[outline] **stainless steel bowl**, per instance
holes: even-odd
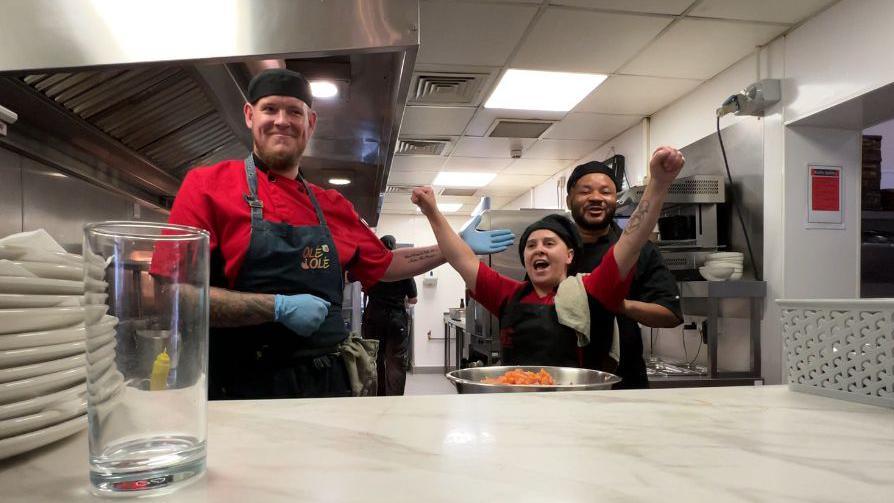
[[[550,391],[574,391],[610,389],[612,385],[621,381],[619,377],[613,374],[594,370],[564,367],[538,366],[495,366],[463,369],[451,371],[446,374],[447,379],[453,383],[460,394],[475,393],[537,392]],[[485,378],[496,378],[508,371],[518,369],[534,372],[544,369],[553,377],[555,385],[522,385],[488,384],[480,381]]]

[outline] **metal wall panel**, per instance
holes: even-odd
[[[727,194],[738,201],[742,210],[742,217],[748,230],[755,260],[763,272],[763,124],[760,120],[746,120],[721,130],[733,181],[732,192],[728,189]],[[723,159],[716,132],[681,149],[686,158],[686,166],[680,176],[687,176],[697,174],[726,175]],[[728,204],[730,213],[728,221],[730,232],[731,249],[746,253],[745,275],[753,275],[753,268],[747,255],[745,237],[732,205]]]
[[[22,231],[21,173],[20,156],[7,150],[0,148],[0,237]]]
[[[169,218],[168,214],[160,211],[145,207],[140,208],[140,217],[136,220],[167,223]]]
[[[0,0],[0,71],[10,71],[114,65],[151,62],[194,60],[231,60],[278,55],[370,51],[419,45],[419,0],[232,0],[225,2],[214,0],[141,0],[125,2],[88,0]]]
[[[24,216],[23,230],[34,230],[42,227],[69,252],[80,253],[82,249],[83,225],[89,222],[111,220],[133,220],[133,203],[120,196],[97,187],[79,179],[73,178],[26,158],[22,158],[22,205]]]

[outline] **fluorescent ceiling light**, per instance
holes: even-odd
[[[462,207],[463,203],[437,203],[438,209],[443,213],[451,213],[456,212]],[[421,210],[416,206],[416,211],[421,213]]]
[[[351,183],[351,180],[350,180],[346,178],[329,178],[328,182],[333,185],[347,185]]]
[[[605,80],[608,76],[599,74],[573,73],[510,69],[505,73],[494,91],[485,104],[486,108],[550,111],[569,111]]]
[[[482,187],[487,185],[496,177],[496,173],[466,172],[439,172],[432,185],[443,187]]]
[[[336,96],[338,93],[338,88],[334,83],[327,81],[312,81],[310,84],[312,95],[316,98],[330,98]]]

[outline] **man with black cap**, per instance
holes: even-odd
[[[403,395],[409,361],[409,347],[410,339],[407,306],[417,303],[417,290],[415,282],[411,277],[395,282],[378,282],[366,291],[367,303],[363,314],[362,325],[363,338],[378,340],[379,346],[377,358],[378,396]],[[385,235],[380,239],[387,249],[394,250],[396,246],[396,239],[391,235]]]
[[[582,346],[594,359],[599,358],[603,370],[615,370],[606,368],[613,350],[611,331],[601,330],[601,323],[581,334],[581,328],[591,320],[589,311],[582,325],[560,314],[560,295],[593,311],[594,306],[613,312],[621,310],[642,246],[646,244],[670,185],[683,166],[682,155],[676,150],[663,147],[657,150],[650,165],[652,180],[620,238],[608,251],[601,263],[588,274],[569,277],[569,268],[574,267],[579,271],[588,271],[576,263],[580,242],[575,226],[562,215],[550,215],[527,227],[519,243],[519,252],[527,277],[521,282],[502,276],[480,261],[453,231],[437,207],[432,188],[424,187],[414,189],[411,199],[428,219],[440,247],[451,266],[458,271],[474,298],[491,313],[500,317],[500,329],[504,363],[508,365],[563,366],[579,366],[581,362],[577,348]],[[570,311],[581,311],[571,305]]]
[[[620,343],[620,361],[616,373],[624,380],[614,388],[648,388],[648,382],[643,355],[642,338],[638,323],[651,327],[668,328],[678,326],[682,321],[678,289],[675,279],[665,265],[658,250],[651,242],[646,242],[641,250],[632,284],[617,318]],[[618,184],[611,169],[603,163],[594,161],[577,166],[568,179],[566,201],[583,239],[583,246],[578,265],[584,271],[599,266],[608,250],[622,237],[622,229],[613,221],[617,205]],[[584,348],[585,367],[598,368],[598,356]],[[610,326],[605,326],[605,312],[593,311],[593,326],[604,325],[600,330],[611,330]],[[649,166],[657,161],[654,155]]]
[[[351,204],[336,190],[325,190],[304,180],[299,161],[315,129],[317,117],[309,83],[301,74],[285,69],[271,69],[258,74],[249,84],[244,112],[245,125],[252,131],[253,150],[244,161],[232,160],[189,171],[171,210],[170,222],[202,228],[210,233],[211,267],[209,397],[215,399],[284,398],[357,395],[357,386],[351,387],[345,358],[339,356],[348,337],[341,311],[345,271],[368,288],[378,281],[394,281],[420,274],[445,262],[437,246],[388,251],[359,217]],[[476,251],[485,253],[506,248],[512,239],[505,233],[483,233],[471,228],[466,237],[477,244]]]

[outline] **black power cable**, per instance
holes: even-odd
[[[762,281],[762,274],[755,260],[748,231],[744,223],[738,199],[736,198],[732,179],[728,161],[722,137],[720,126],[720,116],[716,117],[716,130],[726,171],[731,191],[733,203],[737,216],[745,238],[749,258],[754,269],[755,277],[758,281]]]

